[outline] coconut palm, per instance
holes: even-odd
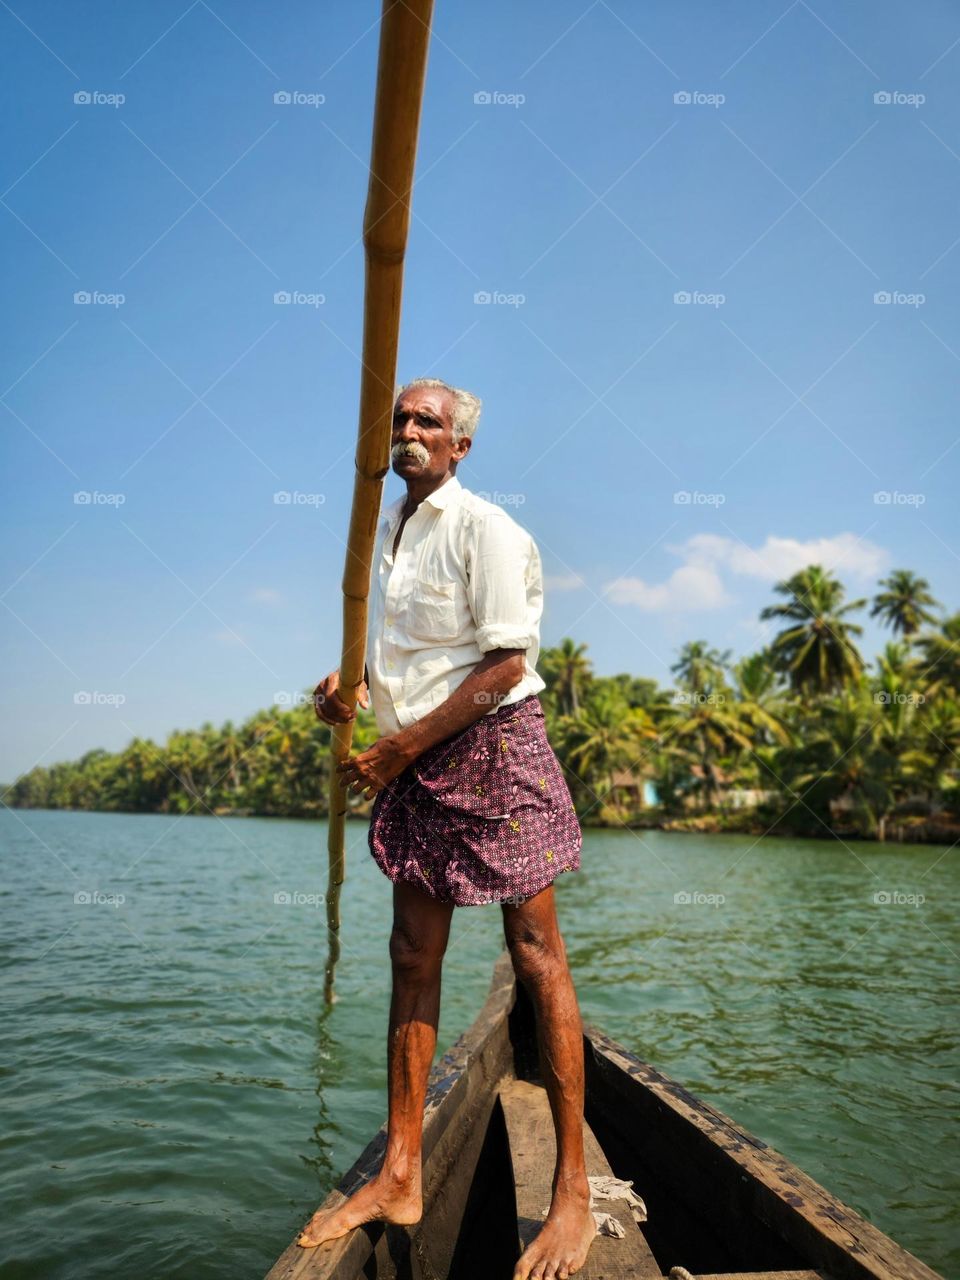
[[[721,785],[724,780],[721,765],[726,758],[751,749],[754,740],[755,726],[740,703],[734,698],[731,690],[721,685],[708,693],[680,694],[667,718],[664,735],[672,745],[684,752],[691,773],[696,765],[707,806],[711,807],[719,802]],[[781,730],[774,718],[762,713],[772,732],[779,734]]]
[[[858,678],[865,664],[851,637],[862,635],[862,627],[846,620],[846,616],[868,603],[864,598],[844,604],[845,591],[842,584],[819,565],[810,565],[787,579],[776,584],[774,590],[787,598],[786,602],[765,607],[760,614],[761,620],[774,619],[786,620],[790,624],[774,638],[770,648],[776,668],[785,675],[793,689],[800,694],[824,694],[839,689]]]
[[[699,640],[686,643],[679,652],[678,661],[671,666],[670,670],[677,678],[677,682],[683,691],[691,694],[706,695],[723,684],[725,671],[730,660],[730,650],[722,652],[709,647],[707,641]]]
[[[585,655],[588,646],[584,644],[578,645],[570,637],[564,637],[559,647],[545,650],[541,656],[540,666],[550,694],[556,699],[558,711],[562,714],[575,717],[579,716],[582,694],[591,681],[592,665]]]
[[[875,596],[870,616],[880,618],[884,624],[890,626],[895,635],[910,637],[916,634],[922,625],[934,625],[937,619],[931,608],[939,608],[939,602],[929,593],[929,582],[908,570],[894,570],[878,584],[883,590]]]
[[[935,803],[944,791],[949,771],[955,771],[960,754],[960,701],[954,696],[943,695],[934,698],[930,704],[923,704],[916,719],[916,747],[903,762],[916,787],[931,803]]]
[[[643,759],[647,741],[657,738],[657,731],[649,714],[641,708],[631,708],[616,687],[605,685],[587,696],[578,717],[566,716],[558,722],[558,754],[573,775],[571,789],[577,788],[581,801],[585,801],[585,792],[593,795],[593,801],[587,805],[587,811],[600,804],[612,788],[614,770],[635,767]]]
[[[876,659],[877,669],[881,682],[896,681],[904,682],[916,676],[917,672],[917,663],[911,658],[909,644],[902,641],[888,641],[883,651]]]
[[[945,690],[960,691],[960,611],[946,619],[937,630],[922,635],[917,638],[916,645],[921,654],[921,678],[926,685],[929,693],[934,694]]]
[[[884,821],[895,801],[894,783],[897,777],[897,759],[884,739],[883,710],[874,700],[874,696],[863,682],[823,701],[813,717],[797,760],[799,767],[791,776],[792,788],[801,798],[798,802],[819,813],[823,826],[829,826],[831,818],[830,801],[842,801],[848,806],[849,820],[863,833],[882,839]]]

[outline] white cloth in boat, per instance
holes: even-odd
[[[487,653],[498,648],[525,650],[525,674],[500,703],[491,705],[490,713],[547,687],[536,670],[543,603],[542,564],[534,538],[501,507],[469,491],[453,476],[426,497],[406,523],[395,559],[393,545],[406,496],[382,510],[374,554],[367,638],[368,685],[379,732],[385,736],[416,722],[449,697]]]

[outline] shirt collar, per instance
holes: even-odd
[[[423,502],[429,504],[439,510],[443,509],[463,491],[463,487],[455,475],[451,477],[425,498]],[[383,514],[388,523],[394,523],[399,517],[407,499],[405,494],[386,507]]]
[[[462,490],[462,486],[454,474],[422,501],[429,503],[438,509],[444,509],[457,493]]]

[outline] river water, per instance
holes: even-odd
[[[3,1001],[0,1276],[61,1280],[66,1277],[208,1280],[261,1276],[383,1120],[390,887],[367,853],[365,824],[349,823],[339,1000],[329,1018],[322,1016],[326,826],[322,822],[2,811],[2,947]],[[734,1118],[947,1277],[959,1277],[957,1138],[958,853],[946,848],[587,830],[582,870],[557,884],[561,922],[585,1017]],[[440,1048],[446,1048],[476,1015],[501,943],[499,908],[458,910],[445,966]]]

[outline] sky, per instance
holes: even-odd
[[[858,599],[895,567],[919,572],[950,612],[958,608],[957,504],[960,252],[960,11],[954,3],[697,3],[566,0],[440,4],[431,45],[406,272],[399,377],[440,376],[483,397],[483,418],[459,481],[505,506],[538,540],[547,584],[541,643],[582,642],[599,675],[626,671],[668,682],[680,645],[695,638],[742,656],[771,637],[759,616],[776,583],[813,560],[832,568]],[[245,716],[310,687],[339,663],[343,564],[356,442],[364,262],[360,240],[377,63],[378,3],[18,0],[0,4],[7,139],[0,176],[7,305],[3,310],[2,703],[1,779],[93,749]],[[872,658],[888,637],[863,611],[863,653]],[[403,492],[391,473],[383,502]]]

